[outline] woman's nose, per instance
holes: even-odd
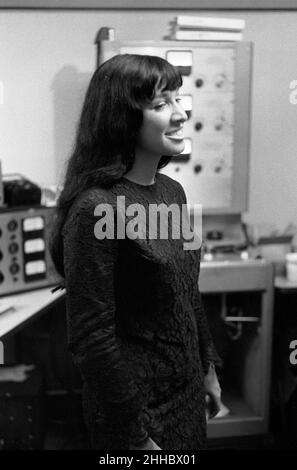
[[[172,120],[175,122],[185,122],[188,118],[188,117],[185,111],[182,106],[178,103],[175,108],[174,112],[172,114]]]

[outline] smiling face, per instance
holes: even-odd
[[[153,99],[143,110],[143,122],[140,130],[135,154],[142,154],[161,157],[162,155],[167,156],[179,155],[184,149],[183,123],[188,119],[186,114],[180,103],[179,91],[165,91],[157,90]]]

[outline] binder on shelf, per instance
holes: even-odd
[[[245,26],[245,20],[241,19],[233,18],[209,17],[191,16],[185,16],[182,15],[175,17],[174,25],[180,28],[187,29],[196,29],[194,28],[210,30],[212,29],[216,30],[237,31],[242,31]]]
[[[197,41],[195,40],[204,41],[241,41],[243,37],[242,33],[236,32],[232,32],[210,31],[201,31],[183,30],[179,30],[170,36],[170,39],[175,40],[180,40]]]

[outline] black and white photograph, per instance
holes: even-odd
[[[202,456],[230,451],[297,451],[297,0],[254,0],[149,0],[0,0],[0,455],[30,451],[26,457],[38,452],[44,462],[45,451],[67,451],[67,456],[92,456],[96,464],[130,467],[145,464],[200,465]]]

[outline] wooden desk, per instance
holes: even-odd
[[[51,292],[52,287],[50,288],[45,288],[10,296],[1,298],[10,300],[14,306],[14,311],[9,311],[0,315],[0,339],[8,336],[9,334],[14,333],[28,324],[34,319],[34,320],[40,315],[44,313],[55,305],[55,303],[65,295],[65,291],[58,291],[54,293]]]

